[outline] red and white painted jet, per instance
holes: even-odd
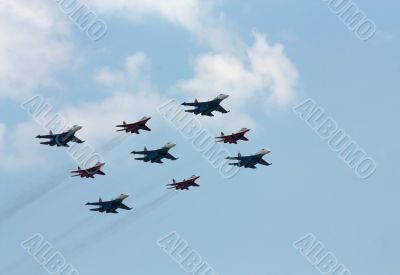
[[[222,133],[221,131],[221,136],[215,138],[217,139],[221,139],[216,142],[221,142],[228,143],[233,144],[231,143],[238,144],[236,143],[240,140],[247,141],[249,140],[244,136],[248,131],[249,133],[250,129],[244,128],[243,128],[238,132],[237,133],[233,133],[230,135],[224,135],[223,131]]]
[[[96,165],[90,168],[86,169],[80,169],[82,168],[78,167],[78,170],[72,171],[70,172],[75,174],[72,177],[80,176],[81,178],[85,177],[86,178],[96,178],[93,176],[97,174],[102,175],[106,175],[105,173],[101,171],[101,168],[106,164],[104,163],[97,162]]]
[[[139,134],[139,130],[151,131],[151,129],[146,126],[146,123],[152,118],[150,117],[143,117],[141,120],[133,123],[127,124],[124,120],[122,125],[118,125],[115,127],[119,127],[123,128],[116,131],[124,131],[127,133],[134,133]]]
[[[166,185],[170,187],[167,189],[185,190],[189,190],[189,187],[193,186],[194,187],[199,187],[200,185],[195,182],[201,176],[196,176],[194,175],[189,178],[190,179],[185,180],[185,179],[181,182],[176,182],[175,178],[174,180],[173,178],[173,183]]]

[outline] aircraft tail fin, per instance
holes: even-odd
[[[175,178],[174,180],[173,178],[173,184],[177,183],[176,182]]]
[[[147,147],[144,147],[144,151],[148,151]]]
[[[194,103],[198,103],[198,101],[196,97]]]
[[[238,157],[240,158],[241,157],[241,153],[238,153]]]
[[[50,129],[49,134],[52,135],[53,135],[53,133]]]
[[[102,199],[100,197],[99,199],[99,203],[102,203]]]
[[[123,121],[123,125],[126,125],[126,123],[127,122]]]
[[[224,136],[224,134],[225,133],[221,132],[221,136]]]

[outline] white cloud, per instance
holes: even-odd
[[[0,170],[15,171],[21,171],[35,167],[41,167],[42,170],[49,169],[47,158],[40,152],[41,148],[38,147],[34,137],[40,129],[40,126],[30,122],[26,122],[18,125],[13,129],[9,129],[4,125],[0,123]]]
[[[66,64],[72,46],[64,38],[69,34],[68,29],[64,20],[59,18],[56,10],[57,6],[40,0],[14,0],[12,1],[3,1],[0,5],[0,84],[1,88],[0,93],[0,97],[10,97],[17,98],[21,96],[25,96],[41,85],[52,85],[54,80],[51,78],[52,74]]]
[[[94,76],[94,80],[99,84],[103,85],[109,90],[111,95],[97,102],[91,102],[76,106],[64,108],[61,112],[64,117],[69,121],[73,121],[83,126],[85,130],[83,136],[86,139],[96,141],[103,141],[109,137],[110,131],[115,130],[115,125],[122,122],[124,120],[132,122],[146,116],[156,116],[158,108],[165,102],[165,98],[158,93],[151,83],[151,62],[147,56],[142,51],[127,57],[121,70],[107,67],[99,69]]]
[[[98,11],[105,13],[116,13],[123,14],[132,20],[140,20],[146,18],[150,15],[160,16],[174,23],[182,26],[190,30],[193,30],[199,28],[201,18],[206,14],[206,0],[202,3],[198,0],[172,0],[168,1],[152,0],[116,0],[112,1],[102,0],[87,0],[87,3]]]
[[[295,67],[285,55],[281,44],[270,45],[262,35],[254,33],[254,37],[255,41],[253,45],[245,48],[247,54],[245,58],[227,53],[209,53],[199,56],[194,63],[194,76],[187,80],[178,81],[176,88],[187,96],[197,97],[199,99],[204,100],[213,98],[219,93],[225,93],[232,96],[226,100],[225,105],[229,104],[234,118],[229,118],[234,121],[244,121],[242,123],[255,124],[247,114],[246,110],[250,102],[263,102],[267,108],[284,108],[293,102],[296,96],[296,86],[298,82],[298,73]],[[226,125],[226,120],[220,119],[215,120],[222,125]]]
[[[256,100],[264,102],[268,108],[275,107],[282,108],[294,101],[299,77],[296,68],[284,52],[283,44],[270,44],[264,36],[258,33],[253,33],[255,41],[252,46],[247,45],[232,31],[224,23],[224,14],[215,15],[217,2],[194,0],[175,0],[166,2],[155,0],[118,0],[114,1],[96,0],[89,0],[101,12],[112,14],[116,13],[125,15],[133,20],[147,19],[150,14],[157,15],[179,25],[187,30],[200,40],[208,45],[210,52],[198,56],[194,62],[194,76],[189,80],[178,81],[177,88],[186,95],[197,96],[203,99],[213,98],[217,94],[224,91],[232,95],[230,99],[238,119],[251,123],[251,119],[246,115],[245,108],[247,103],[252,100]],[[101,77],[103,81],[111,83],[119,81],[120,75],[108,69],[103,71]],[[214,122],[218,124],[218,117]]]
[[[135,54],[127,57],[125,61],[124,65],[122,69],[114,69],[109,67],[105,67],[101,68],[95,72],[94,79],[97,83],[105,86],[109,88],[112,92],[131,89],[142,90],[151,90],[148,92],[152,92],[151,82],[150,79],[151,63],[149,59],[146,54],[142,52],[139,52]]]
[[[232,52],[238,52],[243,43],[234,33],[224,26],[224,15],[221,11],[218,15],[214,15],[216,7],[221,1],[217,0],[172,0],[168,1],[152,0],[116,0],[112,1],[102,0],[87,0],[90,6],[100,13],[106,14],[116,14],[121,15],[132,21],[149,20],[150,16],[159,17],[187,30],[196,37],[199,41],[216,50],[220,50]]]
[[[144,116],[157,116],[159,107],[165,102],[164,98],[151,88],[150,81],[150,62],[146,55],[142,53],[138,53],[127,58],[124,66],[121,70],[115,69],[110,69],[113,73],[109,77],[104,77],[104,68],[99,70],[95,75],[95,79],[101,84],[105,84],[106,88],[110,90],[110,95],[100,100],[85,103],[75,106],[66,106],[58,110],[54,109],[45,117],[48,119],[38,118],[45,125],[40,125],[32,119],[31,121],[18,124],[13,128],[6,131],[6,126],[0,123],[0,169],[11,169],[16,166],[19,169],[39,167],[44,166],[49,167],[51,157],[48,148],[38,144],[38,140],[34,138],[38,133],[44,133],[43,128],[57,113],[61,115],[64,121],[70,126],[78,124],[84,127],[78,134],[79,137],[87,141],[90,145],[95,146],[110,139],[115,131],[115,125],[120,123],[124,120],[129,121],[137,120]],[[118,82],[109,81],[117,75]],[[138,80],[142,85],[133,85]]]
[[[116,130],[115,125],[122,123],[122,121],[132,122],[138,120],[144,116],[148,116],[153,117],[157,115],[157,109],[164,101],[161,97],[154,93],[142,92],[131,93],[125,92],[114,93],[110,96],[100,101],[85,104],[75,107],[70,107],[62,110],[61,112],[67,120],[80,125],[84,127],[79,136],[91,143],[98,144],[109,139],[112,134]]]
[[[247,111],[250,102],[263,102],[270,107],[284,107],[292,102],[296,96],[295,90],[298,80],[298,73],[295,67],[285,54],[282,44],[270,44],[262,34],[254,33],[254,45],[246,45],[237,35],[224,25],[222,13],[219,17],[213,15],[215,2],[195,0],[172,0],[167,2],[155,0],[116,0],[112,1],[98,0],[87,0],[89,6],[100,12],[123,15],[134,20],[148,20],[149,15],[161,17],[186,29],[208,46],[209,52],[199,55],[193,63],[194,74],[192,78],[177,81],[175,87],[187,100],[196,97],[202,100],[208,100],[220,93],[227,93],[232,96],[222,105],[232,110],[230,114],[201,119],[224,131],[232,131],[240,127],[254,127],[256,122]],[[42,85],[52,83],[51,75],[68,62],[71,45],[63,39],[69,37],[68,28],[62,23],[65,18],[59,20],[55,12],[41,0],[16,0],[0,5],[0,61],[3,65],[0,69],[0,97],[9,96],[17,97],[28,93]],[[166,100],[152,85],[150,74],[151,64],[145,53],[138,53],[127,58],[121,69],[106,67],[99,69],[94,76],[95,81],[109,90],[110,94],[100,100],[75,106],[66,106],[59,111],[71,124],[83,124],[82,138],[98,142],[108,137],[110,129],[123,120],[135,120],[145,115],[150,116],[156,115],[157,109]],[[37,133],[37,125],[33,122],[19,124],[5,134],[4,129],[0,127],[1,141],[10,140],[14,142],[7,150],[0,144],[0,149],[4,154],[0,159],[0,168],[6,167],[8,163],[25,160],[33,165],[40,163],[41,156],[35,150],[29,151],[33,138]],[[15,151],[16,158],[9,153]]]

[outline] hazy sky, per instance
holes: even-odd
[[[174,231],[220,275],[257,275],[320,274],[319,270],[291,244],[310,233],[331,253],[354,275],[399,274],[398,254],[400,222],[397,217],[399,184],[398,80],[400,71],[398,1],[380,1],[362,0],[355,2],[376,27],[376,34],[364,42],[321,0],[242,1],[158,0],[82,0],[76,7],[86,4],[107,27],[107,32],[96,41],[59,7],[59,1],[39,0],[1,0],[0,7],[0,98],[1,249],[0,274],[47,274],[46,270],[21,246],[21,242],[39,233],[81,274],[117,275],[132,274],[188,274],[156,242]],[[173,98],[178,102],[211,99],[220,93],[231,95],[222,104],[231,113],[212,117],[197,117],[200,126],[214,137],[221,132],[231,133],[245,127],[250,128],[249,141],[233,145],[221,145],[231,154],[252,154],[265,147],[273,152],[264,158],[274,165],[242,170],[235,177],[225,178],[193,144],[193,140],[172,125],[157,109]],[[40,145],[35,135],[48,133],[42,120],[33,118],[21,104],[33,97],[52,107],[47,119],[58,114],[68,126],[80,125],[84,128],[76,134],[105,159],[104,176],[89,179],[71,178],[69,172],[79,165],[65,149]],[[376,173],[363,180],[292,108],[309,97],[377,164]],[[178,144],[170,152],[180,160],[159,165],[136,161],[130,151],[144,148],[155,149],[170,141]],[[124,203],[135,208],[115,215],[90,212],[85,202],[112,199],[122,193],[131,195]],[[124,121],[132,122],[144,116],[152,116],[148,126],[153,130],[139,135],[118,135],[114,126]],[[200,187],[183,192],[168,192],[164,185],[198,174]]]

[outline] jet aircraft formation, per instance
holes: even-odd
[[[213,112],[219,112],[223,114],[230,113],[219,104],[230,96],[221,94],[212,100],[204,102],[200,102],[196,99],[191,103],[184,102],[180,105],[194,107],[184,111],[197,115],[213,117]],[[174,161],[178,159],[168,152],[177,145],[173,142],[169,142],[159,149],[148,150],[145,146],[143,151],[132,151],[131,153],[135,155],[143,155],[134,159],[137,160],[153,163],[163,164],[163,159]],[[35,138],[44,139],[49,140],[39,144],[61,147],[69,147],[69,142],[81,143],[85,143],[75,135],[83,127],[76,125],[67,131],[57,134],[51,132],[47,135],[39,135]],[[263,149],[253,155],[243,156],[239,153],[236,157],[228,157],[225,159],[238,161],[228,164],[234,166],[255,169],[257,164],[267,166],[272,165],[262,158],[272,151]],[[100,198],[98,202],[86,203],[86,205],[98,206],[89,210],[108,213],[118,213],[117,209],[132,210],[133,208],[127,206],[122,202],[130,196],[126,194],[121,194],[115,199],[108,201],[104,201]],[[152,130],[146,125],[151,118],[149,117],[144,117],[140,120],[132,123],[126,123],[124,120],[122,124],[116,126],[118,130],[133,134],[140,134],[139,130],[150,131]],[[94,179],[96,175],[107,175],[101,170],[105,164],[99,162],[92,167],[84,169],[79,168],[71,172],[73,177],[89,178]],[[216,142],[221,142],[231,144],[236,144],[240,141],[250,141],[245,136],[251,129],[243,128],[237,132],[230,135],[225,135],[222,131],[220,136],[216,137]],[[197,187],[201,186],[195,181],[201,177],[195,175],[178,183],[174,178],[171,184],[166,185],[167,189],[184,190],[189,190],[190,187]]]

